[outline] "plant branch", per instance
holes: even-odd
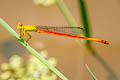
[[[69,80],[61,73],[52,65],[47,62],[47,60],[46,60],[35,50],[27,43],[22,39],[18,37],[20,36],[6,23],[1,17],[0,19],[0,23],[2,26],[3,27],[13,36],[25,47],[28,51],[38,59],[52,71],[62,79],[65,80]]]
[[[88,16],[88,14],[85,2],[84,0],[78,0],[79,7],[80,11],[81,18],[84,29],[84,32],[86,37],[91,37],[90,24]],[[86,43],[87,46],[91,45],[91,41],[87,40]]]
[[[77,27],[78,26],[75,20],[67,8],[63,1],[64,0],[56,0],[57,5],[59,9],[60,9],[62,13],[69,25],[73,27]],[[80,39],[81,42],[85,43],[87,41],[85,40]],[[78,32],[80,30],[76,29],[72,29],[75,31],[73,32]],[[84,36],[84,34],[76,34],[79,36]]]
[[[70,13],[66,6],[65,5],[63,1],[64,0],[56,0],[57,4],[57,5],[60,9],[62,13],[66,19],[69,25],[74,26],[78,26],[73,17]]]

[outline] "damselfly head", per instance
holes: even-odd
[[[22,30],[22,23],[20,21],[17,26],[18,31],[19,30]]]

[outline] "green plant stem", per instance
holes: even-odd
[[[87,64],[85,65],[88,71],[94,80],[97,80],[95,76],[90,69]]]
[[[0,20],[0,24],[13,36],[27,49],[31,54],[32,52],[32,56],[33,55],[38,59],[44,64],[57,75],[62,79],[65,80],[69,80],[61,73],[52,65],[47,62],[47,60],[46,60],[35,50],[27,43],[23,40],[19,38],[19,35],[6,23],[1,17]]]
[[[84,0],[78,0],[79,7],[80,11],[81,18],[84,29],[84,32],[86,37],[92,37],[91,34],[90,27],[90,23],[88,18],[88,14],[85,2]],[[87,46],[91,45],[91,41],[87,40],[86,43]]]
[[[61,11],[66,19],[69,25],[74,26],[78,26],[73,17],[70,13],[66,6],[65,5],[63,1],[64,0],[56,0],[56,2]]]
[[[62,13],[69,25],[74,27],[78,26],[76,22],[75,21],[75,20],[67,8],[63,1],[64,0],[56,0],[57,5],[59,9],[60,9]],[[74,29],[73,28],[74,32],[78,32],[78,29]],[[82,34],[76,34],[80,36],[85,36]],[[86,42],[81,39],[80,40],[82,42]]]

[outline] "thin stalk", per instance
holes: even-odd
[[[47,60],[46,60],[35,50],[27,43],[22,39],[20,39],[18,34],[5,22],[1,17],[0,19],[0,23],[2,26],[3,27],[13,36],[25,47],[28,51],[38,59],[52,71],[62,79],[64,80],[68,80],[65,76],[56,69],[53,65],[49,64]]]
[[[92,78],[95,80],[97,80],[95,76],[88,66],[87,64],[85,65]]]
[[[91,37],[90,23],[89,21],[87,8],[86,7],[85,1],[83,0],[78,0],[79,7],[80,11],[81,18],[84,29],[84,32],[86,37]],[[86,45],[88,46],[91,45],[91,41],[86,41]]]
[[[67,8],[63,1],[64,0],[56,0],[57,5],[60,9],[63,15],[66,19],[69,25],[74,26],[78,26],[76,22],[75,21],[75,20]]]
[[[63,1],[64,0],[56,0],[57,5],[58,7],[61,11],[66,20],[70,26],[74,27],[78,26],[75,20],[67,8]],[[74,29],[73,28],[74,32],[78,32],[78,29]],[[81,39],[79,40],[84,43],[86,41]],[[85,36],[82,34],[76,34],[79,36]]]

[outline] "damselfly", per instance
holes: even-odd
[[[22,25],[22,23],[18,23],[17,29],[18,29],[20,33],[20,37],[22,38],[26,36],[24,35],[28,35],[28,39],[25,41],[29,41],[31,39],[31,35],[27,32],[32,32],[45,33],[52,34],[56,35],[69,37],[82,39],[87,40],[89,40],[99,42],[106,44],[109,44],[107,41],[99,39],[94,38],[90,38],[82,36],[79,36],[79,34],[83,34],[82,31],[83,33],[83,28],[79,27],[59,27],[47,26],[43,26],[29,25]]]

